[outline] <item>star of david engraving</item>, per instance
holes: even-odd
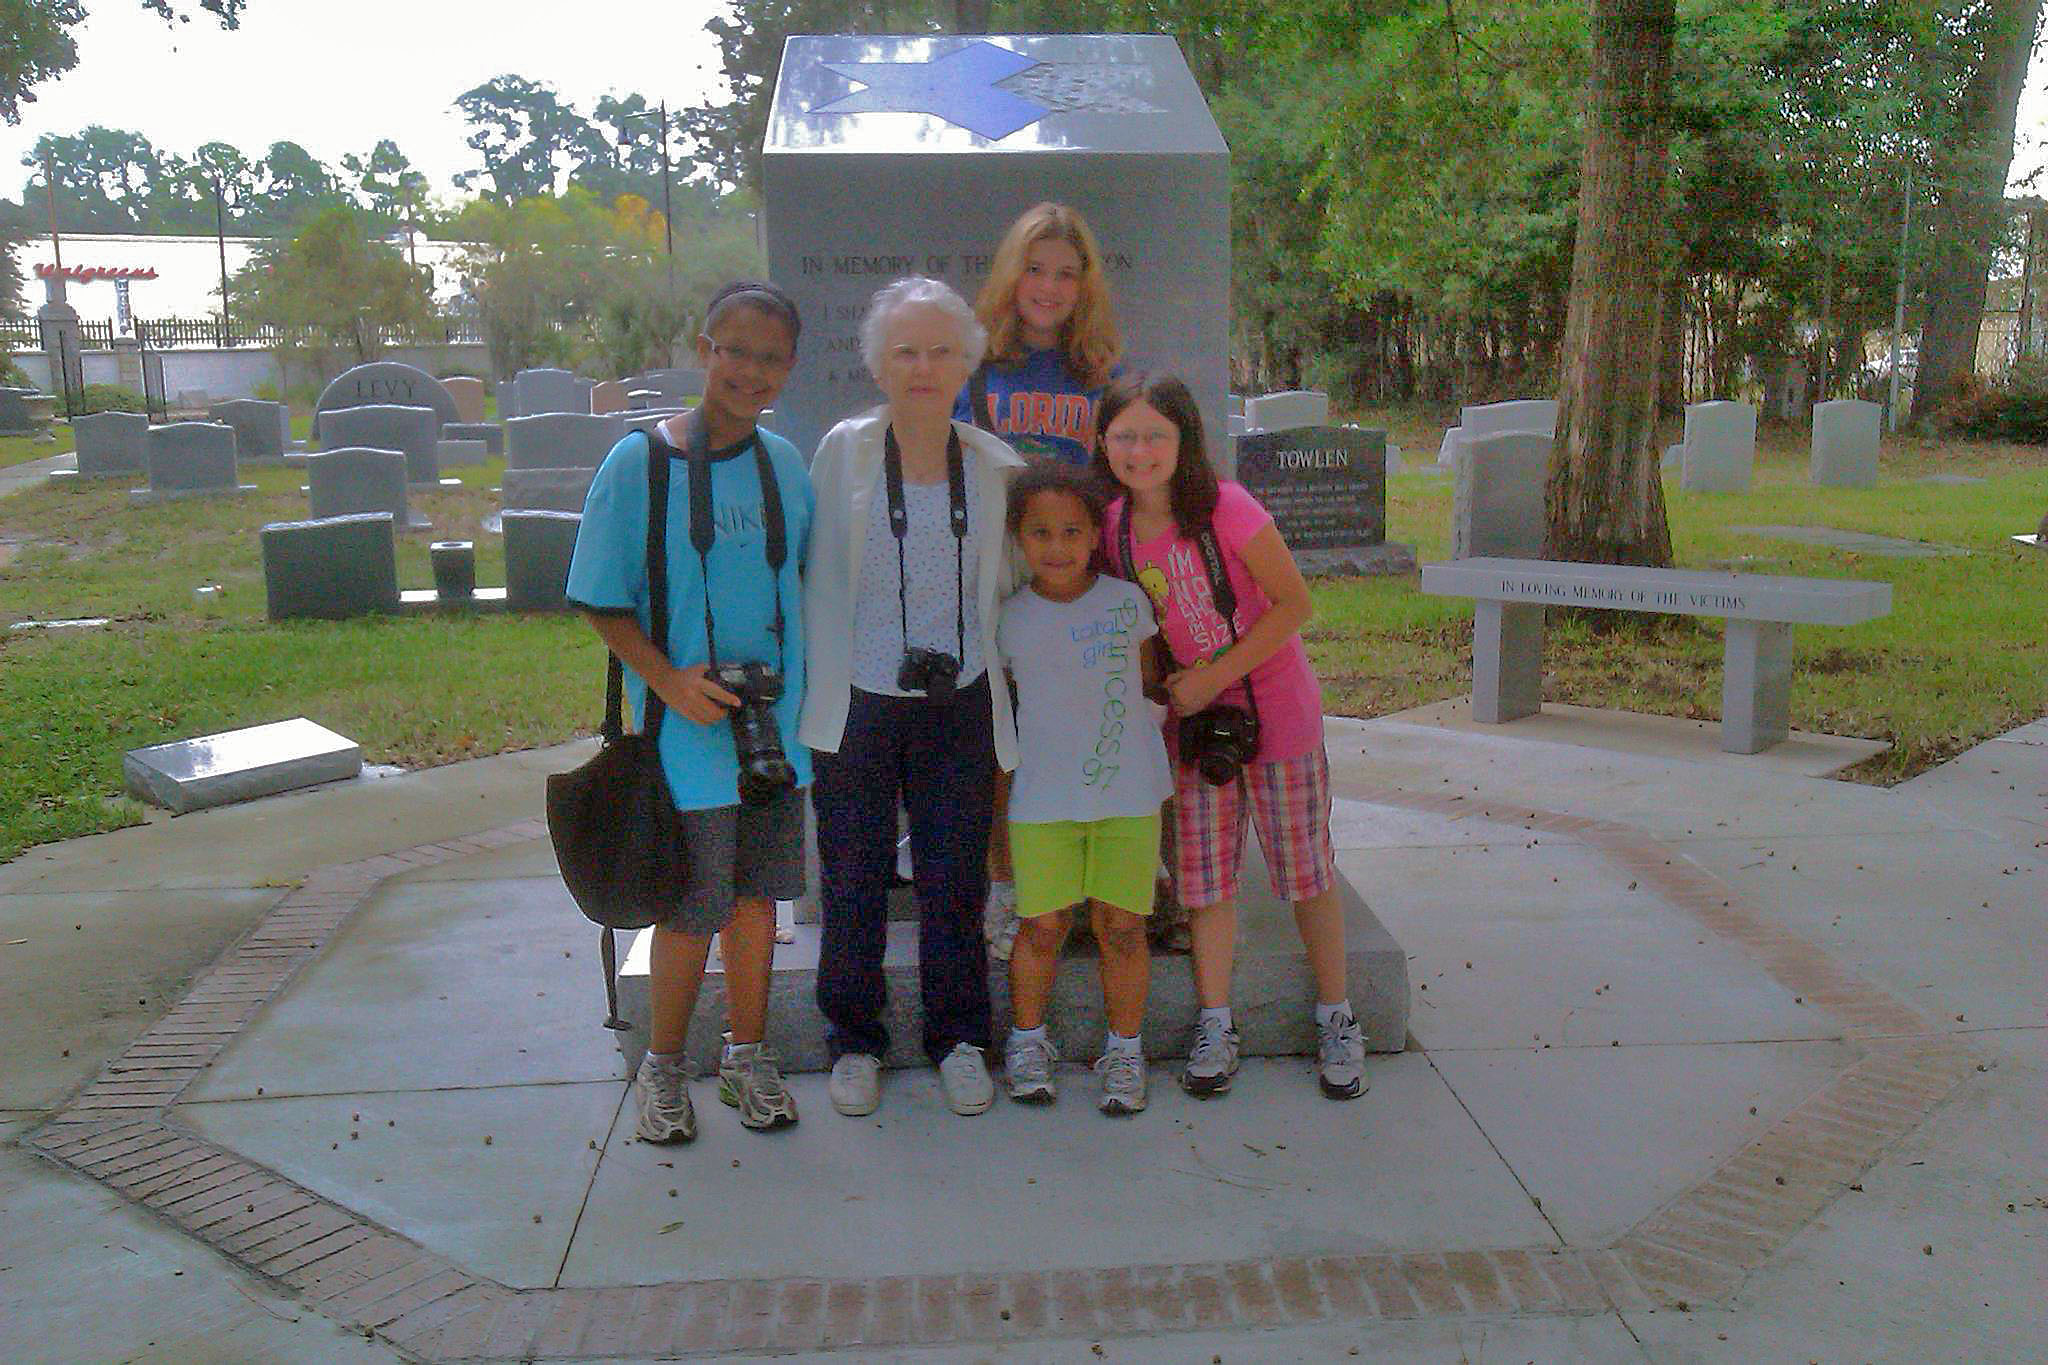
[[[1032,59],[987,41],[977,41],[925,62],[820,63],[829,70],[864,87],[811,110],[812,114],[845,114],[895,112],[928,114],[994,142],[1053,113],[1046,105],[996,86],[1001,82],[1039,64]]]

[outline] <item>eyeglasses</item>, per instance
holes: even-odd
[[[758,352],[746,347],[714,341],[704,338],[713,354],[732,364],[772,372],[787,370],[793,366],[794,356],[788,353]]]
[[[1158,430],[1142,431],[1121,430],[1105,434],[1105,444],[1113,448],[1129,451],[1141,447],[1155,449],[1166,448],[1177,444],[1180,434],[1174,430]]]

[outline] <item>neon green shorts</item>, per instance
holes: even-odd
[[[1011,822],[1010,833],[1018,915],[1029,919],[1090,898],[1142,916],[1152,912],[1159,855],[1161,820],[1157,814],[1108,818],[1095,821]]]

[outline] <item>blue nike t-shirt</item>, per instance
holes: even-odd
[[[1031,351],[1015,366],[992,362],[984,367],[990,411],[975,414],[971,403],[972,383],[956,398],[955,420],[974,423],[994,432],[1027,458],[1049,457],[1083,468],[1090,463],[1094,441],[1096,411],[1104,388],[1083,388],[1069,372],[1064,353],[1055,348]]]
[[[787,558],[780,577],[785,639],[778,648],[773,629],[775,599],[766,556],[766,528],[762,491],[751,441],[711,453],[714,542],[707,556],[719,661],[778,663],[784,678],[784,694],[775,709],[784,748],[801,786],[811,783],[810,752],[796,739],[805,679],[801,592],[804,555],[815,504],[808,474],[793,444],[772,432],[758,431],[777,479],[786,527]],[[650,439],[634,431],[609,451],[590,487],[567,581],[567,596],[577,605],[600,613],[633,610],[643,630],[652,630],[645,559]],[[725,719],[706,726],[670,710],[662,721],[658,750],[678,810],[706,809],[737,804],[737,765],[732,728]],[[679,668],[707,662],[704,568],[690,539],[691,505],[687,461],[671,454],[667,539],[670,660]],[[630,715],[644,723],[646,684],[628,667],[625,678]]]

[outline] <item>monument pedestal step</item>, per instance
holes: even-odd
[[[1244,1056],[1314,1055],[1313,984],[1290,906],[1272,895],[1255,844],[1248,846],[1242,874],[1232,1006]],[[1409,1001],[1406,954],[1347,881],[1340,881],[1345,911],[1348,983],[1351,1000],[1374,1051],[1397,1052],[1405,1048]],[[814,999],[822,927],[796,923],[787,904],[778,913],[794,942],[777,944],[766,1035],[788,1073],[828,1070],[825,1024]],[[1062,1058],[1087,1061],[1097,1055],[1106,1029],[1093,940],[1070,941],[1046,1015]],[[927,1064],[920,1043],[917,924],[890,922],[884,964],[888,998],[884,1021],[892,1042],[883,1063],[894,1068]],[[1197,1012],[1190,959],[1184,954],[1155,952],[1143,1032],[1146,1055],[1156,1059],[1185,1057]],[[631,1025],[618,1036],[628,1067],[636,1067],[646,1045],[651,930],[644,930],[622,947],[619,982],[620,1016]],[[690,1030],[688,1050],[699,1076],[715,1073],[725,1016],[725,983],[720,955],[714,951]],[[1009,1024],[1008,965],[990,960],[995,1063]]]

